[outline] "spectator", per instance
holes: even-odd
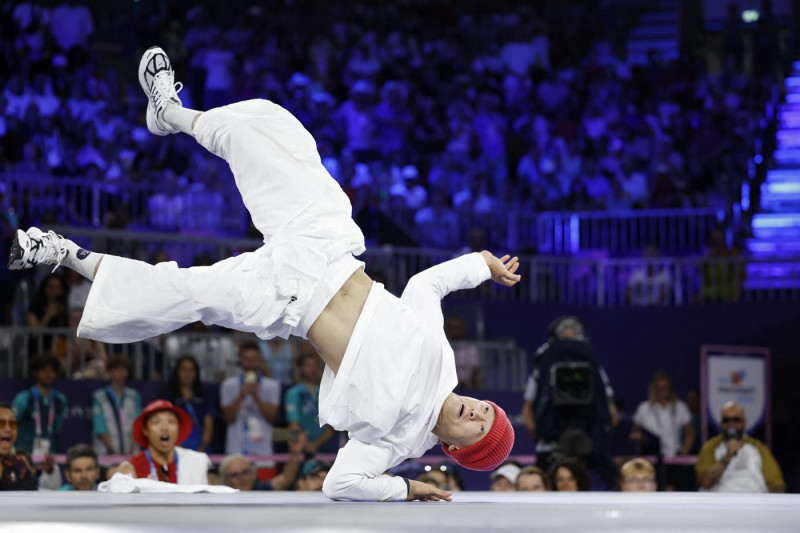
[[[747,492],[752,493],[785,492],[786,487],[780,467],[772,454],[764,443],[745,433],[746,423],[744,408],[734,402],[728,402],[723,406],[721,414],[721,433],[704,443],[695,466],[698,484],[702,489],[717,492]]]
[[[295,365],[298,377],[298,383],[285,392],[284,400],[285,418],[290,430],[300,431],[306,434],[308,441],[303,451],[308,455],[313,455],[320,451],[335,452],[338,447],[336,442],[330,441],[336,432],[329,426],[319,427],[319,392],[321,376],[320,360],[315,350],[308,343],[309,351],[301,352],[295,360]]]
[[[62,51],[70,56],[73,66],[80,66],[84,64],[87,58],[89,45],[88,40],[94,31],[92,16],[90,11],[87,7],[72,0],[68,0],[54,8],[52,13],[51,32],[56,43]]]
[[[631,434],[633,440],[640,442],[643,437],[642,428],[660,439],[660,453],[665,457],[673,457],[678,454],[687,454],[691,448],[695,437],[691,422],[691,415],[685,403],[676,397],[671,378],[664,372],[655,372],[649,386],[649,399],[639,404],[633,418],[634,425]],[[681,441],[682,431],[684,436]]]
[[[27,322],[28,326],[35,329],[42,328],[64,328],[68,326],[68,318],[66,304],[66,288],[63,278],[56,274],[50,274],[41,283],[31,306],[27,314]],[[53,335],[40,333],[34,339],[34,345],[36,351],[43,352],[50,350],[53,343]]]
[[[490,477],[492,481],[489,491],[515,491],[516,483],[521,470],[519,466],[510,462],[500,466],[498,469],[493,472]]]
[[[135,441],[133,437],[133,422],[139,415],[141,411],[141,400],[139,392],[125,385],[130,375],[131,361],[125,356],[118,353],[109,357],[106,363],[106,368],[109,378],[109,383],[104,387],[94,392],[92,401],[93,405],[93,449],[99,455],[131,455],[135,453]]]
[[[568,458],[555,463],[551,469],[550,473],[551,483],[555,490],[563,492],[578,491],[589,491],[591,487],[591,479],[584,465],[579,461],[572,458]]]
[[[460,316],[451,316],[447,318],[444,329],[446,336],[452,347],[455,355],[456,366],[459,386],[475,389],[480,385],[480,353],[478,347],[474,344],[464,340],[466,329],[464,321]]]
[[[77,379],[107,379],[106,364],[106,347],[105,343],[84,338],[77,338],[77,330],[83,314],[83,308],[71,308],[68,314],[68,324],[71,331],[70,335],[57,337],[57,341],[52,346],[52,350],[62,362],[62,368],[67,368],[67,375]]]
[[[301,453],[306,442],[305,435],[301,432],[298,439],[288,442],[289,452],[289,457],[281,472],[268,481],[258,480],[256,468],[243,454],[232,454],[225,457],[220,464],[219,468],[220,478],[220,483],[242,491],[278,491],[289,490],[297,477],[299,470]]]
[[[10,404],[3,402],[0,405],[0,491],[36,490],[36,483],[34,470],[26,458],[16,452],[14,447],[18,434],[18,422]]]
[[[331,468],[331,464],[318,459],[312,459],[305,462],[302,467],[300,476],[296,483],[296,490],[301,491],[321,491],[323,483],[327,475]]]
[[[67,411],[66,396],[52,388],[61,368],[59,361],[55,356],[47,354],[34,357],[30,363],[30,372],[34,381],[34,386],[17,394],[13,401],[14,415],[19,424],[17,448],[37,456],[48,456],[58,450],[58,440]]]
[[[441,490],[445,490],[443,486],[438,478],[431,474],[431,472],[427,472],[416,478],[416,481],[430,485],[437,488]]]
[[[702,281],[702,291],[701,300],[707,302],[733,302],[737,301],[742,290],[745,272],[743,263],[739,259],[739,251],[734,248],[729,248],[726,242],[726,236],[723,228],[715,228],[710,234],[707,248],[704,254],[704,261],[700,264]]]
[[[516,491],[528,491],[537,492],[550,491],[551,489],[550,480],[543,470],[535,466],[527,466],[522,469],[517,477],[517,480],[515,486]]]
[[[133,424],[133,435],[135,440],[144,450],[125,461],[119,467],[118,472],[138,478],[146,478],[157,481],[181,484],[207,484],[207,469],[212,465],[209,457],[204,453],[188,450],[179,446],[191,433],[192,426],[191,419],[187,413],[166,400],[155,400],[146,405]]]
[[[188,413],[192,421],[192,432],[182,444],[184,448],[201,452],[207,452],[214,433],[214,417],[213,409],[204,392],[200,377],[200,369],[197,361],[191,354],[179,357],[175,364],[166,387],[164,397],[175,405]]]
[[[262,352],[265,356],[266,364],[270,371],[270,377],[276,380],[284,387],[288,387],[294,384],[294,380],[292,376],[292,367],[295,354],[295,344],[289,340],[276,337],[275,338],[259,342]]]
[[[67,450],[64,473],[68,483],[59,489],[64,491],[77,490],[89,491],[96,490],[100,474],[97,454],[93,448],[83,444],[79,444],[72,447]]]
[[[227,377],[221,385],[220,395],[223,417],[227,425],[225,454],[237,453],[261,455],[269,455],[273,453],[272,433],[273,424],[277,418],[280,399],[280,386],[278,382],[264,375],[264,359],[258,344],[248,342],[241,345],[239,353],[239,362],[242,372],[241,376]]]
[[[643,252],[644,265],[632,272],[627,284],[627,300],[631,305],[640,306],[662,305],[671,302],[670,294],[672,290],[672,276],[665,267],[657,268],[655,261],[660,255],[657,246],[648,246]]]
[[[635,458],[624,463],[620,469],[620,487],[623,492],[652,492],[657,490],[655,469],[652,464],[646,460],[641,458]]]

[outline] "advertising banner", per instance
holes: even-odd
[[[720,431],[720,417],[723,406],[732,400],[743,407],[746,419],[746,432],[762,440],[771,448],[770,385],[770,351],[766,348],[704,345],[701,350],[702,415],[703,442]]]

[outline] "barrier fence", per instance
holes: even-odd
[[[239,333],[205,333],[177,332],[134,343],[119,344],[103,343],[77,338],[72,328],[37,328],[9,326],[0,328],[0,377],[27,377],[30,358],[36,354],[51,353],[61,360],[65,378],[75,379],[107,379],[104,366],[106,358],[112,354],[123,354],[131,360],[131,378],[141,380],[165,380],[170,374],[176,360],[184,354],[192,354],[199,362],[202,382],[220,382],[224,377],[238,374],[238,344],[242,341],[259,341],[254,335]],[[465,348],[478,351],[477,378],[473,388],[515,391],[523,391],[526,377],[526,353],[511,340],[498,341],[459,341],[452,344],[456,352]],[[292,337],[288,342],[294,343],[294,353],[299,353],[301,340]],[[459,366],[468,364],[459,362]]]
[[[753,259],[733,256],[717,257],[692,256],[688,257],[619,258],[596,254],[592,257],[529,255],[520,256],[522,281],[510,289],[487,283],[475,289],[453,293],[448,299],[486,299],[597,307],[642,306],[678,306],[726,303],[800,302],[800,258],[774,259]],[[102,230],[55,226],[53,230],[68,236],[88,249],[149,261],[161,252],[181,266],[191,266],[199,259],[215,261],[262,246],[259,239],[222,238],[199,234],[181,234]],[[371,247],[362,257],[369,274],[395,294],[400,294],[411,275],[461,254],[457,251],[385,246]]]
[[[476,214],[469,211],[458,211],[453,244],[468,242],[470,231],[477,227],[484,232],[487,241],[510,250],[535,250],[542,254],[567,255],[593,250],[607,250],[614,254],[631,255],[650,245],[670,253],[688,253],[700,251],[705,245],[710,230],[725,221],[725,211],[713,208],[687,208],[617,211],[553,212],[532,213],[516,209],[497,209],[491,214]],[[70,224],[103,225],[107,213],[123,208],[138,227],[164,231],[218,231],[238,235],[243,232],[247,218],[242,202],[238,199],[226,198],[223,192],[159,183],[146,184],[36,175],[7,174],[0,174],[0,181],[8,184],[8,194],[19,214],[41,216],[47,212],[54,219]],[[386,205],[381,209],[420,242],[427,242],[414,222],[418,211]],[[433,224],[438,228],[451,225],[453,216]]]

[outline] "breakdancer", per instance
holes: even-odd
[[[504,411],[494,403],[453,394],[457,379],[453,352],[444,334],[441,298],[455,290],[474,287],[489,279],[509,288],[519,281],[517,257],[497,257],[486,251],[465,255],[412,276],[399,299],[371,280],[356,257],[365,251],[363,234],[351,218],[350,200],[322,166],[313,136],[287,110],[267,100],[249,100],[203,112],[182,107],[170,62],[163,50],[155,46],[144,53],[139,66],[139,81],[148,99],[146,118],[148,129],[157,136],[183,132],[228,162],[245,205],[264,238],[264,246],[206,267],[180,268],[173,262],[154,265],[126,258],[87,251],[61,236],[34,228],[18,231],[11,248],[9,269],[20,269],[42,264],[65,265],[93,281],[77,336],[108,342],[133,342],[169,332],[196,321],[252,332],[263,339],[295,335],[310,340],[326,364],[319,394],[319,422],[349,433],[350,441],[340,450],[322,489],[330,499],[368,501],[413,500],[450,500],[451,493],[411,480],[384,475],[384,471],[437,445],[464,468],[489,471],[500,465],[510,453],[515,433]]]

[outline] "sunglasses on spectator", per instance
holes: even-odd
[[[742,422],[743,419],[740,417],[723,417],[721,421],[723,422],[721,423],[738,423]]]
[[[249,469],[239,471],[237,472],[232,472],[228,473],[225,477],[229,479],[236,479],[243,476],[249,476],[253,474],[253,473],[252,469],[248,468]]]
[[[6,429],[4,428],[8,427],[11,429],[17,429],[18,427],[18,420],[0,419],[0,429]]]

